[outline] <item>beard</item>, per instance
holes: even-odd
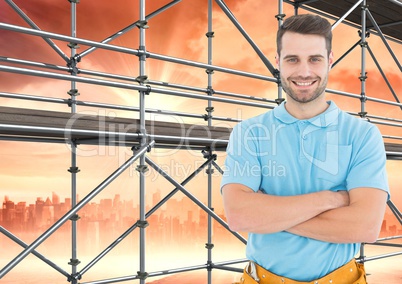
[[[285,91],[287,95],[295,101],[299,103],[308,103],[313,101],[322,95],[325,91],[327,85],[328,79],[328,74],[323,79],[319,78],[314,78],[308,77],[304,78],[300,77],[294,78],[288,78],[287,80],[281,76],[281,81],[283,90]],[[294,83],[292,82],[293,80],[308,81],[315,81],[314,85],[315,84],[320,84],[316,88],[312,89],[300,90],[295,90],[293,87]]]

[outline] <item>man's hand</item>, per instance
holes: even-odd
[[[293,196],[279,196],[271,195],[259,192],[255,192],[251,189],[241,184],[227,184],[222,189],[225,211],[229,226],[234,231],[241,231],[257,233],[273,233],[287,230],[316,216],[326,211],[349,205],[349,194],[345,191],[336,192],[327,190],[311,193]]]

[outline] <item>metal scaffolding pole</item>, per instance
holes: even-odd
[[[145,281],[148,276],[146,269],[146,227],[148,226],[148,222],[146,218],[145,205],[146,201],[145,196],[145,177],[144,173],[148,170],[145,161],[145,153],[141,155],[137,169],[139,173],[139,217],[138,224],[140,232],[139,233],[139,270],[137,274],[141,284],[145,284]],[[146,38],[145,29],[148,28],[145,16],[145,0],[139,0],[139,21],[137,25],[139,29],[139,50],[144,52],[139,55],[139,75],[137,78],[142,86],[147,78],[146,71],[146,58],[145,54],[146,48]],[[140,142],[142,148],[146,143],[145,113],[145,98],[149,93],[148,91],[140,90],[139,93],[140,121],[140,132],[144,135]]]
[[[72,140],[70,144],[71,150],[71,166],[68,171],[71,173],[71,207],[74,208],[77,204],[77,173],[80,171],[77,165],[77,144]],[[71,265],[71,275],[74,276],[77,272],[77,267],[80,263],[77,250],[77,222],[80,218],[77,213],[70,218],[71,224],[71,258],[68,264]],[[78,75],[78,69],[77,65],[79,61],[75,56],[78,45],[71,41],[68,46],[71,50],[71,56],[67,65],[69,68],[70,74],[74,77]],[[71,31],[71,37],[76,38],[77,36],[77,5],[78,1],[70,1],[71,11],[70,15],[71,21],[70,25]],[[70,84],[71,88],[67,93],[70,95],[69,105],[71,109],[71,114],[74,115],[77,111],[75,102],[76,100],[76,96],[79,95],[76,82],[73,79]],[[76,279],[72,278],[70,283],[75,284],[78,283]]]
[[[207,229],[207,241],[206,245],[207,253],[207,274],[208,284],[212,284],[212,271],[211,264],[213,263],[212,258],[212,250],[214,246],[212,238],[213,231],[212,230],[212,218],[208,213],[207,224],[208,228]],[[206,34],[208,41],[208,64],[212,66],[213,58],[213,37],[214,35],[212,23],[212,15],[213,6],[212,0],[208,0],[208,31]],[[213,211],[212,202],[212,174],[213,170],[210,163],[209,165],[208,163],[207,174],[208,179],[207,184],[207,189],[208,199],[207,204],[209,209]],[[208,127],[212,127],[212,122],[211,118],[214,108],[212,105],[212,101],[208,99],[208,106],[206,107],[207,115],[207,119]],[[207,69],[208,83],[208,96],[213,96],[214,93],[212,85],[212,79],[213,71]],[[212,156],[212,149],[205,152],[206,158]]]
[[[275,100],[278,105],[282,103],[285,99],[284,97],[283,99],[283,90],[281,82],[280,73],[280,72],[278,69],[276,74],[277,80],[277,99]],[[280,28],[283,23],[283,20],[286,15],[284,14],[283,7],[283,0],[278,0],[278,14],[275,16],[278,21],[278,29]],[[276,59],[279,60],[279,59],[280,58]]]
[[[65,271],[54,263],[48,259],[38,252],[34,250],[31,253],[41,260],[68,278],[71,276]],[[24,248],[28,247],[28,245],[22,241],[10,232],[1,226],[0,227],[0,232]]]
[[[28,246],[10,262],[0,270],[0,279],[4,276],[26,257],[29,254],[42,243],[52,234],[58,229],[81,209],[104,189],[122,173],[128,168],[141,156],[148,150],[150,146],[153,146],[154,142],[152,142],[148,145],[145,145],[140,149],[122,165],[115,171],[97,187],[80,201],[75,207],[70,210],[32,243]]]
[[[67,67],[10,58],[0,56],[0,60],[12,64],[21,64],[39,69],[48,69],[56,72],[50,72],[0,65],[0,71],[68,81],[71,87],[69,93],[71,99],[59,99],[0,92],[0,97],[70,105],[72,116],[77,112],[77,106],[99,107],[139,113],[140,133],[122,133],[111,131],[84,130],[23,125],[0,124],[0,131],[15,133],[24,133],[24,135],[0,135],[0,140],[59,143],[67,143],[71,145],[71,192],[72,208],[61,218],[30,245],[24,243],[11,233],[0,226],[0,231],[25,249],[0,271],[0,279],[31,253],[62,274],[73,284],[78,284],[78,280],[102,258],[138,227],[139,231],[139,269],[135,275],[86,283],[113,283],[137,279],[141,284],[145,284],[147,277],[161,276],[176,273],[203,269],[207,270],[208,284],[212,284],[212,270],[217,269],[239,272],[243,270],[226,266],[246,262],[242,260],[213,263],[213,222],[218,222],[245,245],[246,241],[240,234],[231,231],[226,223],[214,212],[212,178],[214,169],[223,174],[222,170],[215,161],[216,157],[212,151],[221,150],[228,141],[224,139],[217,139],[148,134],[145,128],[145,113],[154,113],[204,119],[208,128],[213,126],[213,120],[237,122],[241,120],[230,118],[213,116],[213,102],[218,102],[270,109],[283,101],[282,90],[279,73],[251,39],[222,0],[215,0],[217,4],[249,43],[274,77],[270,77],[212,65],[213,37],[213,0],[208,0],[208,63],[202,63],[149,52],[146,48],[146,32],[148,20],[180,2],[182,0],[175,0],[145,16],[145,0],[139,0],[139,20],[100,42],[77,38],[77,5],[80,0],[69,0],[71,8],[71,36],[42,31],[12,0],[5,0],[32,29],[0,22],[0,28],[30,35],[42,37],[67,63]],[[200,208],[208,214],[207,243],[207,263],[190,267],[173,269],[150,273],[146,271],[146,235],[147,219],[178,191],[181,191]],[[77,229],[78,211],[137,160],[139,176],[139,216],[138,220],[79,272],[77,272],[78,258]],[[343,16],[336,20],[333,29],[346,18],[357,6],[361,5],[362,28],[359,42],[346,52],[334,65],[353,50],[359,43],[361,47],[361,95],[327,89],[326,92],[361,99],[361,111],[357,115],[369,119],[370,122],[394,127],[402,127],[402,121],[390,118],[368,115],[366,111],[366,101],[370,101],[402,107],[383,71],[366,42],[367,33],[366,16],[372,21],[374,27],[393,57],[401,71],[401,65],[386,42],[387,37],[383,35],[366,5],[367,0],[356,0],[354,6]],[[77,144],[117,145],[122,146],[134,145],[133,156],[81,201],[77,202]],[[207,161],[180,184],[145,155],[155,143],[147,143],[153,139],[157,140],[160,148],[200,149]],[[205,69],[207,73],[208,83],[207,88],[203,88],[149,80],[146,71],[146,58]],[[138,56],[139,63],[139,77],[132,77],[77,68],[81,58],[98,49]],[[211,77],[215,71],[248,78],[278,83],[278,99],[272,100],[214,90]],[[71,221],[71,275],[64,271],[35,250],[42,243],[67,221]],[[78,101],[77,83],[84,83],[138,91],[139,107],[115,105],[96,102]],[[196,114],[174,111],[145,108],[146,97],[153,92],[166,95],[207,101],[206,114]],[[397,102],[366,97],[366,49],[370,53]],[[146,193],[145,174],[149,166],[175,186],[173,190],[149,211],[145,207]],[[205,205],[183,187],[205,167],[208,175],[207,205]],[[139,28],[139,46],[137,50],[108,44],[109,42],[133,29]],[[284,0],[278,0],[278,13],[276,17],[280,26],[284,17],[283,10],[283,2],[290,3],[297,9],[315,0],[301,2]],[[66,41],[71,50],[71,58],[64,54],[51,39]],[[401,252],[370,258],[364,257],[364,243],[361,250],[360,261],[367,261],[402,254]],[[391,201],[388,204],[401,223],[401,213]],[[80,54],[76,52],[79,44],[91,46]],[[85,134],[88,138],[75,141],[72,137]],[[40,139],[34,136],[36,132],[50,134]],[[50,138],[52,134],[63,134],[62,138]],[[401,137],[384,136],[384,138],[401,139]],[[398,246],[394,244],[379,244],[374,245]],[[96,76],[97,79],[80,75]],[[212,147],[219,142],[217,149]],[[177,142],[178,146],[171,146]],[[401,155],[395,151],[396,156]]]
[[[5,0],[24,21],[31,27],[36,30],[40,31],[40,28],[23,12],[13,1],[9,0]],[[69,59],[67,55],[52,41],[48,38],[46,37],[42,37],[49,45],[57,53],[67,62],[69,61]]]
[[[367,43],[366,38],[367,34],[366,23],[366,17],[367,5],[366,0],[363,0],[361,6],[361,35],[360,33],[361,39],[360,45],[361,47],[361,74],[359,78],[361,82],[361,95],[360,99],[361,103],[361,110],[359,113],[360,116],[364,118],[366,116],[367,112],[365,107],[366,107],[366,81],[367,77],[366,66],[366,53]]]
[[[213,217],[213,218],[227,230],[232,233],[235,237],[245,244],[247,243],[246,239],[238,233],[236,232],[231,231],[229,227],[226,222],[221,219],[217,214],[206,206],[195,197],[189,192],[173,178],[167,173],[148,157],[146,155],[145,159],[148,165],[149,165],[154,169],[162,176],[175,186],[183,193],[195,203],[203,210]]]

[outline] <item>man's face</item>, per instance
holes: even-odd
[[[307,35],[291,32],[287,32],[283,35],[282,42],[282,49],[276,60],[279,69],[283,89],[287,93],[288,98],[300,103],[307,103],[313,101],[324,93],[327,83],[329,70],[333,60],[332,51],[328,59],[328,52],[326,48],[325,39],[323,36],[315,35]]]

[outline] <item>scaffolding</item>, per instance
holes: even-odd
[[[214,121],[239,122],[238,118],[214,116],[214,103],[223,103],[263,109],[272,109],[284,100],[278,72],[223,0],[208,0],[208,29],[206,33],[208,49],[207,63],[203,63],[155,53],[147,49],[146,33],[152,18],[180,4],[181,0],[175,0],[146,15],[146,0],[138,0],[138,20],[100,42],[77,37],[77,10],[80,4],[78,0],[69,0],[71,8],[70,35],[42,31],[29,17],[29,13],[10,0],[4,0],[31,28],[0,22],[0,29],[41,38],[66,62],[65,66],[0,56],[0,71],[21,75],[26,75],[70,82],[67,100],[23,94],[0,92],[0,97],[11,99],[66,105],[70,108],[70,114],[23,109],[1,108],[0,139],[6,141],[60,143],[68,143],[71,149],[71,164],[68,170],[71,175],[71,209],[30,244],[26,244],[10,231],[0,226],[1,233],[23,247],[23,251],[0,270],[0,280],[31,253],[65,277],[73,284],[77,284],[89,270],[134,231],[139,231],[139,265],[137,274],[81,283],[114,283],[135,280],[144,283],[153,277],[202,269],[207,271],[208,283],[212,283],[212,270],[243,271],[233,265],[245,263],[245,259],[214,262],[213,253],[213,223],[217,222],[241,242],[246,244],[246,240],[241,234],[231,231],[225,221],[214,212],[212,179],[214,170],[223,173],[216,161],[216,152],[225,150],[230,130],[214,126]],[[401,20],[386,24],[378,25],[370,6],[380,9],[397,11],[395,15],[402,15],[402,4],[397,0],[383,1],[355,0],[353,6],[347,1],[337,1],[340,9],[332,11],[330,1],[296,1],[278,0],[278,12],[275,16],[279,26],[285,17],[284,4],[294,8],[296,14],[300,10],[320,14],[334,21],[333,30],[341,23],[354,27],[359,31],[359,40],[335,62],[334,67],[356,48],[361,47],[360,86],[360,95],[340,90],[326,89],[327,93],[347,97],[360,101],[360,111],[351,114],[376,124],[398,128],[402,126],[402,120],[369,114],[365,104],[370,101],[402,108],[397,93],[370,47],[367,39],[372,33],[381,39],[401,72],[401,64],[388,42],[393,41],[400,45],[402,38],[396,25],[401,25]],[[208,215],[206,247],[207,253],[206,263],[195,266],[152,272],[146,270],[146,231],[149,224],[148,218],[177,193],[181,192]],[[77,226],[80,210],[134,163],[139,174],[139,213],[138,220],[81,269],[77,248]],[[214,35],[212,11],[217,8],[221,10],[252,48],[270,74],[264,75],[214,65],[212,56]],[[82,144],[129,147],[133,154],[102,182],[81,200],[77,200],[78,159],[77,146]],[[180,183],[147,154],[158,147],[162,149],[178,148],[196,150],[205,161]],[[147,74],[147,59],[173,63],[197,69],[205,70],[208,82],[207,87],[189,86],[151,80]],[[99,49],[125,54],[138,58],[138,76],[132,77],[79,68],[86,56]],[[268,99],[214,89],[213,76],[217,72],[226,74],[254,79],[276,84],[278,92],[276,99]],[[128,90],[138,91],[138,107],[89,102],[78,100],[79,90],[77,85],[82,83]],[[67,222],[71,222],[71,243],[70,273],[63,269],[35,249]],[[146,108],[146,100],[153,93],[206,102],[205,114]],[[374,61],[395,100],[390,101],[366,96],[366,60],[367,52]],[[79,106],[129,111],[138,113],[139,119],[128,119],[119,121],[126,126],[131,125],[130,131],[112,131],[107,127],[118,120],[80,115]],[[150,210],[146,211],[146,172],[151,168],[175,188]],[[203,170],[207,173],[207,204],[203,203],[184,186]],[[179,125],[148,121],[146,116],[151,113],[203,120],[201,125]],[[139,45],[137,49],[109,44],[114,40],[134,29],[139,30]],[[402,160],[402,150],[398,143],[386,142],[387,159]],[[401,254],[401,252],[366,258],[363,244],[359,260],[363,262]],[[401,236],[379,239],[374,245],[401,247],[401,245],[385,242]],[[388,206],[402,225],[402,215],[393,202],[389,200]],[[71,52],[67,56],[53,40],[66,42]],[[105,119],[105,127],[90,128],[94,122]],[[38,117],[52,118],[55,123],[38,123]],[[401,136],[383,135],[387,141],[401,140]],[[13,112],[18,114],[16,122],[6,120]],[[78,54],[79,45],[90,47]],[[352,19],[357,12],[360,23]],[[392,27],[385,35],[382,30]]]

